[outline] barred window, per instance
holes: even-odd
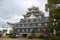
[[[29,26],[32,26],[32,24],[29,24]]]
[[[19,32],[21,30],[18,29],[17,31]]]
[[[28,29],[25,30],[28,31]]]
[[[22,27],[22,24],[20,24],[20,27]]]
[[[36,23],[35,26],[38,26],[38,23]]]
[[[34,29],[30,29],[31,33],[33,30]]]
[[[28,22],[31,22],[31,20],[28,20]]]
[[[40,26],[41,26],[41,23],[37,24]]]
[[[35,22],[36,22],[36,19],[32,20]]]
[[[40,31],[40,29],[37,30]]]
[[[24,29],[21,30],[24,32]]]
[[[47,26],[47,23],[45,23],[45,26]]]

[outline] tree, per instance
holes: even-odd
[[[49,16],[48,20],[49,18],[49,22],[48,26],[51,31],[51,29],[55,29],[56,31],[56,36],[59,36],[60,34],[60,6],[58,6],[58,3],[60,5],[60,0],[47,0],[47,4],[45,5],[46,9],[45,9],[48,13],[49,11]],[[55,18],[55,22],[54,20]],[[52,30],[52,31],[53,31],[54,30]]]

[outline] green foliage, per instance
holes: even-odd
[[[28,39],[33,39],[35,37],[32,35],[33,34],[27,36]]]
[[[56,36],[60,36],[60,32],[58,32],[57,31]]]
[[[26,37],[29,39],[31,39],[35,37],[35,35],[34,30],[32,30],[31,34]]]
[[[10,31],[9,37],[12,38],[16,38],[16,36],[14,32],[12,31]]]
[[[52,40],[60,40],[60,36],[54,36],[53,35]]]
[[[51,4],[56,4],[57,2],[57,0],[48,0],[48,3]]]
[[[44,35],[39,35],[38,37],[39,39],[43,39],[44,37]]]
[[[60,0],[47,0],[47,4],[45,6],[47,11],[48,7],[50,10],[55,7],[52,5],[60,4]]]
[[[51,27],[52,30],[55,26],[56,31],[60,31],[60,20],[59,22],[60,18],[60,8],[55,8],[56,4],[60,4],[60,0],[47,0],[47,4],[45,6],[47,11],[49,11],[49,22],[48,27]],[[54,21],[55,18],[57,20],[55,21],[59,24],[54,25],[56,26],[53,25]],[[51,10],[48,10],[49,9]]]
[[[60,40],[60,7],[58,8],[56,8],[56,4],[60,4],[60,0],[47,0],[47,4],[45,5],[46,9],[45,10],[49,12],[49,22],[48,26],[50,29],[50,30],[55,28],[56,32],[56,36],[54,36],[53,35],[52,40]],[[56,21],[53,20],[56,19]],[[55,23],[55,25],[52,24]],[[48,11],[48,9],[49,9],[49,10]],[[57,23],[57,24],[56,25],[56,23]]]

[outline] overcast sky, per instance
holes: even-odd
[[[39,6],[39,7],[41,11],[45,12],[45,3],[47,3],[47,0],[0,0],[0,24],[4,23],[8,21],[9,22],[17,22],[22,18],[24,17],[21,15],[26,14],[27,8],[32,7],[32,5]],[[47,14],[45,13],[45,15],[49,15]]]

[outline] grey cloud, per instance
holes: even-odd
[[[28,7],[29,9],[30,5],[27,4],[29,3],[25,4],[24,2],[27,2],[31,0],[0,0],[0,21],[1,23],[6,22],[10,20],[13,20],[15,23],[15,21],[19,21],[19,20],[22,16],[21,15],[25,14]],[[46,0],[35,0],[35,1],[39,2],[38,3],[41,11],[42,9],[45,13],[44,9],[44,5],[46,2]],[[21,17],[17,19],[14,18],[18,16],[19,16]],[[32,3],[31,5],[33,5]],[[33,1],[34,1],[34,0],[33,0]]]

